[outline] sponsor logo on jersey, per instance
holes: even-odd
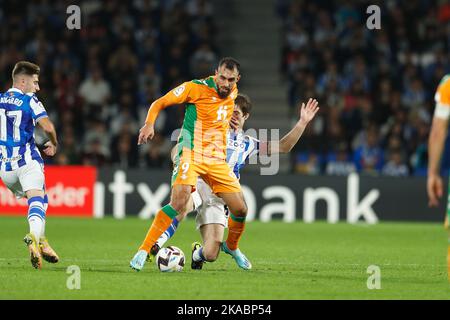
[[[174,95],[178,97],[182,95],[181,94],[185,91],[185,85],[180,85],[180,86],[173,90]]]

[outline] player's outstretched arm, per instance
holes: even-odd
[[[55,128],[53,124],[49,118],[48,117],[44,117],[44,118],[39,119],[38,124],[44,131],[46,135],[50,141],[46,142],[44,146],[43,152],[48,156],[54,156],[56,153],[58,145],[58,142]]]
[[[138,140],[138,145],[146,143],[153,138],[154,134],[154,124],[158,116],[160,111],[172,105],[181,104],[186,102],[190,102],[190,94],[192,83],[186,82],[172,90],[162,97],[154,101],[149,108],[144,126],[140,130]]]
[[[300,138],[309,122],[314,118],[319,109],[317,100],[310,98],[306,104],[302,102],[299,112],[299,119],[291,131],[278,141],[272,141],[268,142],[264,148],[263,144],[260,149],[262,154],[268,154],[287,153],[291,151]]]
[[[429,206],[433,207],[439,205],[439,200],[443,194],[443,181],[440,175],[440,162],[444,147],[444,143],[447,135],[448,120],[436,117],[434,117],[431,128],[428,145],[428,158],[427,190],[429,201]]]

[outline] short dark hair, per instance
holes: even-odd
[[[240,73],[240,63],[235,59],[231,57],[225,57],[220,60],[219,63],[218,67],[220,68],[221,66],[225,65],[225,68],[231,70],[237,69],[238,73]]]
[[[12,72],[12,76],[13,80],[16,75],[22,75],[22,74],[31,76],[37,74],[35,75],[39,75],[40,71],[40,67],[37,65],[33,63],[26,61],[20,61],[15,64],[15,65]]]
[[[242,112],[243,112],[244,116],[248,114],[250,114],[252,108],[252,104],[250,99],[249,96],[245,95],[246,94],[239,93],[236,98],[235,101],[235,105],[238,105]]]

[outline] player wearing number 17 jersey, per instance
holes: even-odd
[[[43,164],[43,160],[34,140],[34,130],[36,123],[40,125],[50,140],[45,144],[44,153],[49,156],[54,156],[58,144],[54,126],[50,120],[44,107],[35,94],[39,89],[39,78],[40,68],[35,64],[21,60],[15,66],[12,73],[13,87],[6,92],[0,94],[0,177],[3,182],[14,194],[18,198],[28,198],[28,219],[30,231],[25,237],[24,241],[28,247],[32,266],[39,270],[42,265],[42,258],[51,263],[56,263],[59,259],[56,253],[50,246],[45,236],[45,217],[48,204],[48,199],[45,193],[45,182]]]

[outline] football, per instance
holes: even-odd
[[[185,263],[185,257],[183,251],[177,247],[173,246],[168,246],[170,247],[161,248],[158,253],[156,257],[156,264],[159,270],[163,272],[178,272],[182,271]]]

